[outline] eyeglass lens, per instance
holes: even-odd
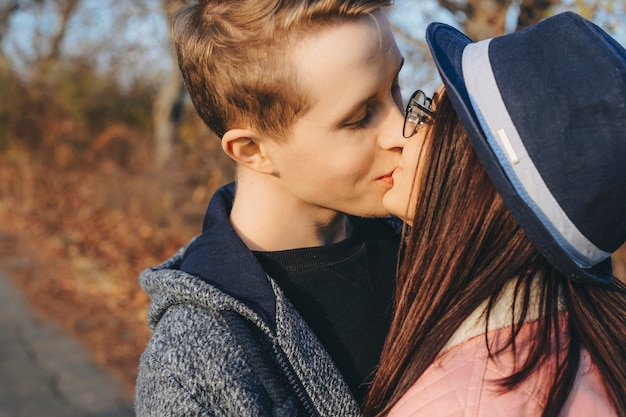
[[[431,105],[431,99],[427,97],[423,91],[417,90],[411,97],[406,107],[403,131],[403,136],[406,138],[410,138],[415,132],[418,125],[425,123],[428,117],[433,115],[429,110]]]

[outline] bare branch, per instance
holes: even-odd
[[[439,5],[444,8],[451,12],[453,15],[457,15],[459,12],[466,16],[470,16],[472,12],[472,6],[469,1],[465,2],[461,2],[457,0],[438,0]]]
[[[60,24],[58,32],[52,37],[50,50],[44,61],[55,61],[59,58],[60,52],[60,47],[66,34],[69,20],[81,0],[68,0],[61,9],[60,16]]]
[[[520,30],[533,24],[546,17],[549,9],[555,5],[561,3],[560,0],[522,0],[520,6],[520,12],[518,18],[516,30]]]

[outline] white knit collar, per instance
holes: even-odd
[[[487,300],[485,300],[478,308],[468,316],[448,341],[440,353],[442,353],[474,337],[485,333]],[[514,298],[516,280],[511,280],[506,285],[501,295],[493,307],[489,319],[489,326],[487,331],[492,331],[498,329],[507,327],[511,325],[513,312],[511,308]],[[537,300],[539,299],[540,289],[536,279],[533,280],[530,294],[531,302],[524,322],[536,320],[539,316],[539,308]],[[519,296],[516,301],[516,306],[515,310],[519,316],[522,309],[522,301]]]

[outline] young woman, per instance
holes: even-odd
[[[626,51],[598,27],[570,12],[547,19],[524,31],[476,43],[449,26],[433,23],[426,35],[445,87],[431,100],[418,90],[408,104],[405,122],[406,143],[400,165],[393,175],[394,185],[383,200],[388,209],[412,226],[407,233],[397,289],[393,322],[364,409],[364,416],[626,416],[626,286],[612,276],[610,254],[626,241]]]

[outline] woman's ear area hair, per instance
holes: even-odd
[[[435,93],[433,93],[432,100],[432,109],[435,111],[440,102],[443,95],[445,91],[445,87],[442,83]]]
[[[262,139],[254,132],[248,129],[231,129],[224,134],[221,140],[222,149],[230,158],[238,164],[260,173],[271,174],[275,171],[273,165],[267,156],[263,145]]]

